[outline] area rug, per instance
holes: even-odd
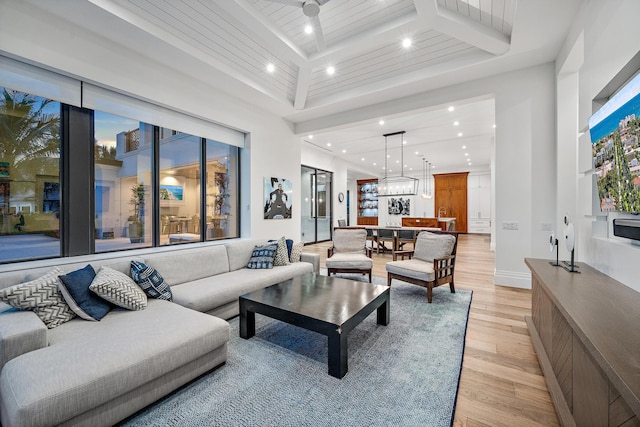
[[[226,364],[194,381],[125,421],[124,426],[393,426],[448,426],[452,425],[463,354],[471,291],[458,290],[452,295],[447,285],[434,289],[433,304],[427,304],[426,289],[395,280],[391,289],[391,313],[389,326],[377,325],[375,311],[349,334],[348,374],[340,380],[327,374],[327,340],[325,336],[256,314],[256,336],[247,340],[238,337],[238,317],[230,321],[231,333]],[[373,283],[384,284],[386,279],[375,277]]]

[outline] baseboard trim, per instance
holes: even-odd
[[[495,270],[494,277],[494,285],[504,286],[527,289],[531,289],[531,277],[530,273],[525,273],[506,271]]]

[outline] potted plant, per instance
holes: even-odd
[[[133,208],[133,214],[128,218],[129,222],[129,237],[131,243],[139,243],[143,241],[144,229],[144,211],[146,191],[144,186],[142,183],[138,183],[131,188],[131,193],[130,204]]]

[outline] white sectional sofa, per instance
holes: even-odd
[[[128,275],[131,260],[135,259],[157,269],[171,287],[173,302],[149,298],[147,308],[138,312],[115,308],[100,321],[94,322],[76,318],[50,330],[33,312],[17,310],[0,302],[0,419],[4,427],[68,425],[107,426],[122,420],[200,375],[226,362],[229,325],[225,320],[238,314],[238,296],[299,275],[319,271],[319,256],[302,253],[301,262],[267,269],[244,269],[255,246],[267,242],[255,240],[237,240],[215,245],[200,244],[143,251],[106,254],[100,257],[65,258],[4,266],[0,270],[0,290],[43,275],[55,265],[67,272],[79,269],[90,263],[97,271],[103,264]]]

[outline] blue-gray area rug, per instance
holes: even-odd
[[[452,425],[463,354],[471,291],[458,290],[452,295],[447,285],[434,289],[433,304],[427,304],[426,289],[394,280],[391,290],[391,313],[389,326],[377,325],[375,311],[349,334],[348,374],[341,380],[328,375],[327,358],[327,337],[256,314],[256,335],[248,340],[239,338],[237,317],[230,321],[231,333],[226,364],[198,379],[145,409],[123,423],[128,426],[446,426]],[[376,277],[374,283],[385,284],[385,279]]]

